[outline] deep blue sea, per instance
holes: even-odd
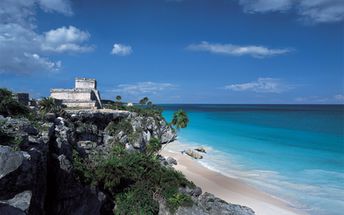
[[[169,121],[174,111],[180,109],[185,110],[188,114],[190,121],[189,125],[186,129],[182,129],[179,134],[180,150],[199,145],[206,146],[208,152],[201,163],[209,168],[235,178],[239,178],[256,187],[288,202],[293,206],[314,215],[335,215],[344,214],[344,105],[163,105],[165,118]]]

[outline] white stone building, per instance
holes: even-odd
[[[95,79],[81,78],[76,78],[75,81],[75,88],[73,89],[51,89],[51,97],[60,100],[62,100],[62,104],[66,105],[68,107],[76,108],[95,109],[102,108],[102,105],[99,91],[97,89],[97,83]]]

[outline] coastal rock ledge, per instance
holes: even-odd
[[[38,121],[30,121],[25,118],[13,118],[0,116],[0,215],[7,215],[104,215],[116,213],[116,202],[98,185],[85,185],[76,179],[74,155],[75,151],[83,156],[99,156],[110,152],[115,144],[122,143],[128,151],[144,152],[151,138],[159,138],[163,144],[176,140],[176,133],[164,119],[147,116],[143,116],[133,112],[123,111],[65,111],[56,115],[51,114]],[[202,193],[201,189],[197,187],[192,189],[187,187],[179,190],[193,200],[193,206],[180,206],[173,214],[204,215],[208,214],[215,215],[223,214],[238,215],[254,215],[253,211],[247,207],[228,203],[209,193]],[[159,201],[159,215],[171,214],[163,201]],[[170,157],[165,168],[171,168],[172,164],[177,163]],[[127,134],[128,128],[128,122],[131,135]],[[123,124],[124,119],[127,124]]]

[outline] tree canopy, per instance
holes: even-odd
[[[173,115],[173,118],[171,124],[177,128],[178,129],[182,128],[186,128],[189,122],[189,119],[186,112],[185,111],[180,109],[181,110],[176,111]]]

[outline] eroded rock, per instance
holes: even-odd
[[[202,155],[190,149],[189,149],[185,151],[186,154],[191,157],[195,159],[201,159],[204,157]]]

